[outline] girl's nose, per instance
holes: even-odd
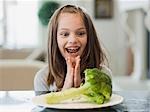
[[[69,36],[68,41],[70,43],[76,43],[77,41],[77,39],[75,35],[73,34]]]

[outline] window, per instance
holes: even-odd
[[[38,6],[38,2],[34,0],[26,1],[21,0],[15,1],[17,0],[12,0],[10,1],[3,1],[2,7],[4,7],[5,5],[6,15],[4,18],[6,18],[2,21],[5,21],[6,29],[7,34],[5,35],[1,34],[4,39],[0,40],[1,41],[3,42],[4,41],[6,47],[15,48],[32,47],[36,47],[38,44],[38,18],[37,14]],[[2,28],[0,32],[5,29]],[[3,26],[2,24],[1,26]],[[3,32],[5,32],[4,30]]]
[[[4,1],[0,1],[0,46],[2,46],[4,42],[4,12],[3,14],[4,10],[2,9],[4,9],[3,5],[4,7],[3,2]]]

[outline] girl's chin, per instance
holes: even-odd
[[[75,57],[79,56],[79,54],[75,54],[73,53],[71,54],[67,54],[67,57]]]

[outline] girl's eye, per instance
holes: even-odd
[[[69,33],[65,32],[64,33],[60,33],[61,36],[65,37],[69,36]]]
[[[87,33],[84,31],[80,32],[77,32],[77,35],[79,36],[83,36]]]

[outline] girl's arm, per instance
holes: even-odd
[[[47,84],[48,71],[48,67],[47,66],[43,68],[36,73],[34,80],[34,90],[36,95],[44,94],[45,93],[49,92],[49,86]]]

